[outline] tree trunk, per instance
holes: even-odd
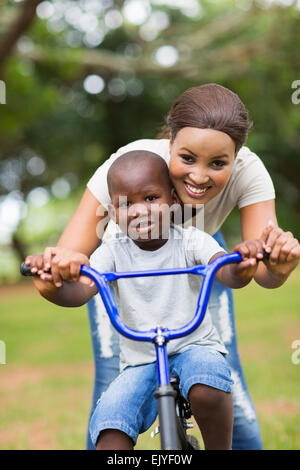
[[[12,24],[9,30],[5,36],[3,41],[0,47],[0,79],[3,76],[4,64],[11,54],[16,44],[19,39],[25,32],[29,27],[33,21],[35,17],[36,13],[36,7],[43,0],[25,0],[22,6],[20,13]]]
[[[24,243],[18,238],[16,234],[13,234],[11,244],[11,246],[17,255],[19,259],[20,263],[24,261],[27,255],[26,254],[26,247]]]

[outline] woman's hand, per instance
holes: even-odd
[[[43,254],[28,256],[25,261],[26,264],[31,266],[31,271],[38,274],[41,280],[49,282],[52,281],[56,287],[61,287],[64,280],[65,281],[79,281],[84,284],[89,285],[93,285],[93,281],[85,276],[80,276],[80,268],[82,264],[89,265],[89,260],[87,256],[81,253],[79,253],[73,250],[61,247],[47,247]]]
[[[26,257],[25,262],[25,264],[31,268],[31,272],[34,274],[39,274],[39,275],[43,272],[48,271],[50,267],[46,269],[45,270],[44,262],[44,258],[43,254],[33,254],[35,255],[30,255]],[[49,276],[48,280],[52,280],[52,277],[50,273]]]
[[[263,231],[260,238],[263,242],[265,251],[270,254],[269,261],[265,263],[269,272],[279,278],[286,279],[291,272],[295,269],[299,262],[300,258],[300,245],[298,241],[291,232],[284,232],[280,227],[275,227],[274,223],[271,220]]]

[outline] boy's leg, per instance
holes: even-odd
[[[133,450],[134,447],[132,439],[125,433],[121,431],[114,429],[108,429],[101,432],[96,446],[96,450]]]
[[[212,318],[213,323],[225,345],[228,351],[226,359],[231,369],[232,376],[234,383],[232,391],[234,411],[233,437],[232,446],[232,450],[258,450],[262,449],[262,443],[257,415],[248,390],[241,363],[239,357],[237,342],[234,313],[233,291],[215,279],[213,285],[208,307]],[[226,250],[226,246],[220,230],[214,236],[217,242]]]
[[[223,355],[219,352],[207,346],[193,346],[183,352],[170,357],[170,372],[179,376],[180,380],[180,390],[183,396],[190,401],[193,414],[201,431],[205,445],[205,449],[231,449],[232,437],[233,413],[231,390],[233,382],[231,378],[230,369]]]
[[[200,428],[206,450],[230,450],[232,443],[233,409],[232,397],[231,393],[222,391],[203,384],[194,384],[190,390],[188,396],[191,406],[192,412],[199,427]]]
[[[156,368],[156,363],[134,367],[128,367],[119,375],[102,395],[90,420],[90,433],[93,444],[100,449],[131,449],[136,442],[139,433],[146,431],[152,424],[155,420],[157,412],[156,403],[153,393],[157,387]]]

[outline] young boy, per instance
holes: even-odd
[[[155,154],[143,151],[133,151],[120,156],[110,167],[107,178],[112,203],[110,214],[122,230],[119,236],[104,241],[92,256],[90,262],[99,272],[162,269],[210,263],[225,252],[211,236],[193,227],[185,229],[170,223],[170,206],[178,201],[171,183],[167,166],[163,159]],[[190,402],[193,414],[202,433],[206,449],[231,449],[233,415],[230,370],[224,357],[227,352],[216,332],[207,311],[204,321],[191,335],[171,341],[168,345],[170,372],[179,376],[181,392]],[[121,337],[121,373],[100,398],[90,423],[91,437],[98,449],[133,449],[139,433],[146,431],[154,422],[157,411],[153,393],[157,387],[155,350],[152,344],[137,342]],[[159,326],[177,328],[189,322],[194,316],[202,278],[193,275],[169,276],[123,279],[117,281],[121,317],[129,327],[140,330],[147,330]],[[96,286],[79,274],[78,268],[74,268],[73,278],[81,282],[65,282],[58,288],[51,282],[36,278],[34,282],[41,294],[50,301],[63,306],[80,306],[98,292]],[[263,242],[257,241],[242,242],[234,248],[244,256],[242,263],[222,267],[217,274],[219,281],[233,288],[240,288],[249,283],[256,271],[258,259],[263,257]],[[70,269],[79,263],[89,264],[87,256],[75,253],[60,264],[59,270]]]

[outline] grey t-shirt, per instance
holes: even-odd
[[[177,275],[155,276],[124,279],[120,279],[113,283],[120,303],[120,315],[124,322],[131,328],[142,331],[148,330],[160,326],[172,329],[181,327],[189,322],[193,317],[195,313],[201,285],[202,277],[190,274]],[[214,254],[224,251],[212,237],[194,227],[184,229],[176,225],[171,225],[169,239],[160,249],[153,251],[142,250],[128,237],[121,233],[103,241],[102,245],[93,253],[90,260],[91,266],[100,272],[117,272],[188,267],[197,264],[207,264]],[[170,341],[166,347],[169,355],[181,352],[194,345],[201,345],[208,346],[226,354],[226,349],[212,323],[208,310],[205,318],[199,327],[189,336]],[[121,352],[120,357],[120,368],[139,365],[154,362],[156,358],[154,344],[134,341],[121,336],[120,341]]]

